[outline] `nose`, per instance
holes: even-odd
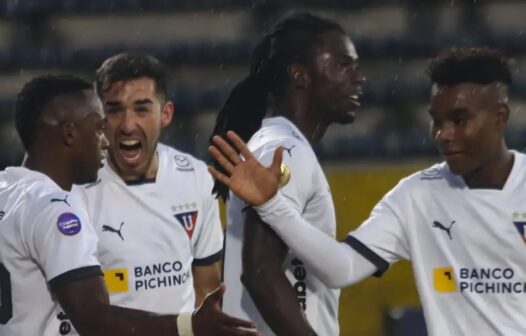
[[[449,142],[453,141],[455,134],[455,127],[450,123],[446,122],[439,126],[435,126],[434,134],[434,138],[437,143],[442,143]]]
[[[136,126],[136,122],[135,115],[133,112],[134,111],[126,110],[122,115],[119,126],[120,131],[126,134],[130,134],[131,133],[135,130]]]
[[[105,134],[103,133],[102,132],[101,143],[101,149],[103,150],[107,150],[109,147],[109,142]]]
[[[352,79],[353,83],[360,84],[362,84],[366,82],[366,78],[358,69],[354,74]]]

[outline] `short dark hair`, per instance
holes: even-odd
[[[54,98],[61,96],[67,96],[79,94],[85,90],[93,90],[92,84],[81,78],[68,75],[43,75],[35,78],[26,83],[20,92],[17,96],[15,106],[15,126],[25,150],[29,151],[34,144],[36,137],[36,133],[38,130],[38,122],[43,111]]]
[[[508,85],[512,83],[512,78],[511,71],[505,57],[500,51],[484,47],[464,47],[462,48],[453,48],[442,51],[439,55],[430,61],[427,72],[434,84],[451,86],[462,83],[472,83],[484,85],[490,84],[496,82],[501,82]]]
[[[248,141],[259,128],[266,113],[270,95],[279,100],[284,94],[284,90],[290,79],[287,70],[289,65],[295,63],[306,64],[311,57],[315,46],[319,41],[319,36],[324,33],[331,32],[345,34],[344,29],[335,21],[305,13],[298,13],[287,17],[277,23],[273,31],[263,37],[254,50],[251,59],[250,70],[247,76],[234,87],[217,116],[215,126],[212,135],[225,135],[228,130],[232,130],[239,134],[244,141]],[[213,192],[225,199],[228,194],[228,188],[217,180]],[[216,169],[223,171],[221,166],[215,161]]]
[[[169,86],[168,71],[164,64],[154,57],[150,55],[136,53],[125,52],[113,56],[105,60],[96,72],[95,87],[97,94],[101,97],[102,92],[108,90],[113,83],[120,81],[126,81],[144,77],[150,78],[154,81],[156,93],[160,95],[163,99],[167,99]]]

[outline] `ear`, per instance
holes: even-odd
[[[498,106],[496,113],[497,117],[497,121],[496,125],[498,129],[504,131],[505,128],[508,122],[510,116],[510,112],[509,107],[506,103],[503,103]]]
[[[167,101],[162,108],[161,113],[161,124],[162,128],[164,128],[168,126],[171,122],[174,112],[174,105],[171,101]]]
[[[69,147],[73,146],[78,137],[79,132],[74,122],[68,121],[67,122],[63,122],[60,127],[61,127],[61,132],[64,143]]]
[[[292,64],[287,67],[287,71],[290,79],[294,86],[294,87],[298,88],[303,89],[307,88],[310,84],[311,80],[308,72],[307,69],[303,66],[299,64]]]

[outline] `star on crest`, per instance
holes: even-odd
[[[172,212],[180,212],[184,210],[197,209],[197,204],[194,200],[194,202],[181,204],[173,205],[171,207]]]

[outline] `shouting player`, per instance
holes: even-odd
[[[205,296],[220,284],[220,262],[222,258],[223,238],[217,203],[211,193],[213,181],[204,163],[185,153],[159,143],[160,130],[170,124],[174,111],[174,105],[169,100],[167,71],[163,65],[152,56],[123,53],[107,59],[97,71],[95,86],[103,105],[106,121],[105,133],[109,141],[107,164],[99,172],[99,180],[95,183],[78,188],[85,201],[96,232],[99,237],[98,253],[110,294],[112,303],[132,308],[143,309],[160,313],[177,313],[183,311],[191,311],[202,302]]]

